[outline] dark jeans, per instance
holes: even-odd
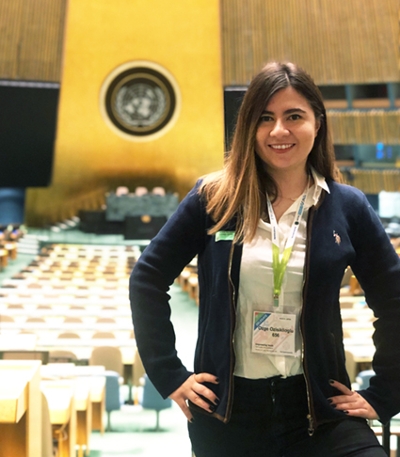
[[[189,433],[193,451],[197,457],[349,457],[388,457],[365,420],[360,418],[351,418],[318,427],[313,436],[309,437],[307,416],[308,410],[304,377],[301,375],[285,379],[277,378],[258,380],[249,380],[235,377],[235,395],[231,421],[227,425],[210,416],[192,410],[194,421],[188,424]]]

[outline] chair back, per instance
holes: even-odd
[[[345,351],[346,363],[346,369],[351,383],[355,382],[356,381],[357,369],[356,362],[353,353],[349,351]]]
[[[26,323],[44,323],[46,322],[44,318],[38,317],[30,317],[26,319]]]
[[[110,317],[100,317],[95,321],[98,323],[110,323],[115,324],[116,322],[114,318]]]
[[[118,347],[106,346],[99,346],[94,348],[93,349],[89,361],[89,365],[99,365],[104,366],[106,370],[113,371],[117,372],[120,376],[123,376],[123,364],[121,351]]]
[[[136,387],[139,387],[141,378],[143,378],[145,374],[145,370],[140,356],[137,348],[136,347],[134,355],[132,379],[132,385]]]
[[[77,317],[65,317],[64,319],[64,323],[81,323],[83,322],[81,318]]]
[[[129,194],[129,188],[125,186],[118,186],[115,192],[116,196],[126,195]]]
[[[150,380],[146,374],[144,377],[145,382],[143,389],[142,407],[145,409],[150,409],[154,410],[159,411],[172,407],[172,400],[169,398],[164,399],[161,395],[156,389],[153,384]]]
[[[72,332],[63,332],[58,335],[58,338],[71,339],[78,339],[80,338],[79,334]]]
[[[68,363],[76,361],[78,359],[76,355],[76,354],[71,351],[63,350],[50,350],[49,353],[49,362],[52,363]]]
[[[119,410],[121,406],[120,388],[119,379],[119,374],[116,372],[111,370],[107,370],[101,375],[106,377],[105,392],[105,408],[108,413],[115,410]]]
[[[365,389],[369,387],[370,379],[371,377],[375,375],[375,374],[374,370],[362,370],[356,377],[356,381],[359,386],[360,389]]]
[[[115,338],[115,334],[113,332],[109,332],[103,331],[105,332],[99,331],[94,333],[93,332],[92,338],[98,339]]]

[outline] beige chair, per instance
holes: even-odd
[[[350,338],[351,336],[350,332],[347,330],[343,330],[343,338]]]
[[[354,275],[351,275],[349,283],[349,287],[351,295],[355,296],[359,296],[364,295],[364,292],[361,287],[357,279]]]
[[[95,332],[92,336],[92,338],[97,339],[102,339],[115,338],[115,337],[114,333],[110,332],[105,332],[107,331],[101,332],[103,331],[97,331],[99,332]]]
[[[166,192],[165,193],[165,188],[164,188],[160,186],[156,187],[155,186],[152,190],[152,194],[156,195],[165,196]]]
[[[63,332],[58,335],[58,338],[68,339],[77,338],[77,339],[80,338],[79,334],[72,332]]]
[[[89,365],[97,365],[104,366],[106,370],[113,371],[117,372],[122,377],[124,373],[124,368],[123,364],[121,351],[118,347],[106,346],[93,347],[89,361]]]
[[[22,349],[20,350],[10,350],[2,351],[2,358],[5,360],[41,360],[43,364],[48,364],[48,355],[49,355],[48,351],[32,350],[26,350]]]
[[[341,300],[340,301],[340,307],[343,308],[354,308],[354,301],[350,300],[343,299]]]
[[[44,318],[36,317],[31,317],[26,319],[26,323],[44,323],[46,322]]]
[[[116,196],[128,195],[129,193],[129,188],[125,186],[118,186],[115,192]]]
[[[354,358],[354,354],[349,351],[345,351],[346,363],[346,369],[350,379],[350,382],[353,383],[356,381],[356,377],[358,373],[357,366],[357,364]]]
[[[76,355],[76,354],[71,351],[63,350],[50,350],[49,353],[49,363],[72,363],[78,359]]]
[[[148,189],[146,187],[142,186],[137,186],[135,190],[135,195],[138,196],[142,196],[148,194]]]
[[[143,378],[145,374],[145,370],[137,347],[135,350],[132,370],[132,386],[134,390],[133,401],[135,405],[139,404],[139,391],[142,386]]]
[[[352,269],[349,267],[347,267],[344,274],[343,279],[342,277],[341,287],[349,286],[350,284],[350,279],[353,274]]]
[[[64,319],[64,323],[81,323],[83,322],[81,318],[75,317],[65,317]]]
[[[95,321],[98,323],[110,323],[115,324],[116,322],[114,318],[108,317],[100,317]]]
[[[116,311],[117,309],[117,307],[113,306],[104,306],[100,309],[103,311]]]

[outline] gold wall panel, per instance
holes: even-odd
[[[138,185],[154,186],[161,185],[172,191],[178,191],[182,197],[199,176],[222,167],[224,147],[223,140],[224,127],[221,58],[219,0],[176,0],[166,5],[164,0],[84,0],[69,0],[68,8],[55,157],[52,186],[45,189],[29,189],[27,196],[26,212],[27,224],[34,225],[55,221],[69,216],[72,208],[76,208],[78,202],[82,209],[98,198],[98,194],[124,184],[132,190]],[[180,114],[173,127],[159,138],[139,143],[120,136],[108,126],[101,114],[100,94],[102,86],[108,75],[121,65],[136,60],[150,61],[165,68],[173,77],[179,86],[181,101]]]
[[[49,81],[59,82],[61,71],[61,61],[66,4],[66,0],[0,0],[0,28],[1,32],[0,47],[0,78],[6,79]]]
[[[391,192],[400,192],[400,170],[372,170],[352,169],[350,172],[351,179],[350,184],[369,194],[377,194],[382,191]]]
[[[400,144],[400,110],[387,111],[383,110],[360,111],[354,110],[352,111],[328,111],[328,118],[332,129],[334,142],[336,144],[374,144],[381,142],[385,144],[396,145]]]
[[[238,85],[247,84],[255,73],[269,60],[291,60],[303,66],[314,78],[317,84],[335,84],[400,81],[399,43],[399,0],[272,0],[221,0],[222,33],[224,85]]]

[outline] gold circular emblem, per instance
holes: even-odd
[[[103,90],[105,114],[114,126],[124,134],[144,139],[149,136],[153,136],[167,127],[176,116],[178,101],[176,87],[165,72],[163,73],[155,66],[138,65],[127,68],[123,66],[119,72],[115,72],[107,83],[107,87]]]

